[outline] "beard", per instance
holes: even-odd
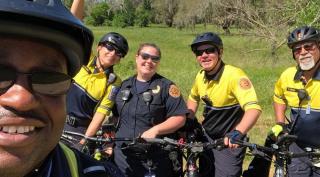
[[[314,59],[313,56],[311,56],[309,57],[299,58],[298,63],[299,61],[299,66],[301,70],[306,71],[311,70],[315,65]]]

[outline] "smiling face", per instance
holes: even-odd
[[[150,80],[153,75],[155,74],[160,63],[159,62],[161,61],[157,60],[152,60],[152,58],[156,58],[159,57],[159,53],[157,49],[155,47],[146,45],[147,46],[142,47],[139,52],[136,56],[137,75],[137,79],[141,81],[146,81]]]
[[[107,68],[118,63],[120,63],[119,62],[121,58],[119,55],[120,55],[120,51],[119,53],[112,45],[106,44],[104,45],[100,45],[97,47],[98,57],[100,63],[103,68]]]
[[[65,106],[66,104],[65,95],[55,96],[47,96],[36,93],[30,88],[30,84],[28,80],[28,76],[19,73],[15,82],[8,90],[1,92],[0,97],[0,176],[20,177],[25,175],[40,164],[48,154],[55,146],[58,142],[64,125],[66,114]],[[67,73],[67,68],[66,59],[63,54],[52,48],[42,44],[26,40],[5,39],[0,38],[0,65],[9,66],[19,72],[26,73],[37,71],[43,71]]]
[[[219,55],[218,49],[214,46],[208,44],[204,44],[197,47],[196,57],[197,61],[204,70],[210,72],[208,71],[212,71],[218,64],[220,60],[220,56],[218,56],[222,54],[222,50],[221,50]],[[214,49],[216,50],[213,50]],[[199,52],[200,51],[202,52]]]

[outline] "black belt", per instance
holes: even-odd
[[[74,127],[82,126],[83,127],[88,127],[91,121],[92,120],[87,119],[83,120],[85,119],[81,119],[70,115],[67,115],[66,118],[66,123],[71,126]]]

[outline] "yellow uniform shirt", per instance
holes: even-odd
[[[121,80],[117,75],[114,80],[110,73],[114,74],[112,68],[110,68],[104,72],[96,72],[95,67],[95,57],[91,56],[91,60],[87,66],[83,66],[79,72],[74,78],[74,82],[71,87],[70,91],[68,92],[67,99],[67,111],[69,115],[82,119],[91,119],[96,111],[97,112],[107,115],[110,114],[113,106],[115,97],[120,87],[121,83]]]
[[[281,104],[285,104],[290,107],[291,113],[291,119],[293,124],[293,134],[296,134],[298,137],[297,143],[302,146],[313,146],[320,147],[320,71],[318,70],[313,77],[307,83],[303,83],[300,79],[303,73],[295,67],[290,67],[283,72],[278,80],[275,85],[274,94],[273,98],[274,102]]]
[[[258,103],[257,97],[254,88],[245,73],[241,69],[228,65],[224,65],[223,62],[217,73],[210,78],[205,76],[205,72],[203,70],[199,71],[197,75],[189,96],[189,100],[200,103],[201,99],[205,105],[203,126],[207,133],[213,138],[219,138],[224,136],[228,132],[232,130],[236,124],[240,122],[245,110],[252,109],[262,110]]]

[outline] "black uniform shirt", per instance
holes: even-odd
[[[138,136],[153,126],[163,122],[168,118],[172,116],[184,115],[188,112],[184,101],[177,86],[171,81],[156,73],[151,79],[151,80],[145,83],[137,81],[136,76],[129,78],[123,82],[119,91],[116,97],[115,110],[114,114],[120,116],[120,122],[118,131],[116,132],[116,136],[119,137],[133,138]]]

